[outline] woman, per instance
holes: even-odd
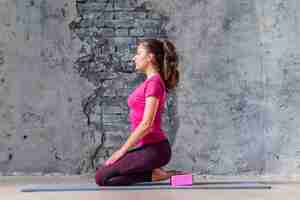
[[[175,50],[175,46],[171,42],[166,40],[162,41],[155,39],[147,39],[139,42],[137,49],[137,53],[133,58],[137,70],[145,74],[147,78],[144,82],[139,85],[128,97],[128,105],[130,109],[131,134],[124,145],[110,156],[104,165],[97,169],[95,177],[96,183],[100,186],[127,185],[133,184],[139,182],[147,182],[165,180],[176,174],[182,174],[177,171],[165,171],[160,168],[168,163],[171,158],[171,148],[168,140],[161,128],[161,115],[163,111],[166,98],[166,92],[176,86],[179,80],[178,63],[178,57]]]

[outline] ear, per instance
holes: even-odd
[[[148,59],[148,61],[152,63],[156,62],[155,61],[155,57],[153,53],[149,53],[148,56],[149,61]]]

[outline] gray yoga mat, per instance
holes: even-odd
[[[174,189],[271,189],[271,186],[262,183],[256,182],[207,182],[195,183],[191,186],[177,186],[175,187],[170,185],[169,183],[164,182],[150,183],[139,183],[134,185],[126,186],[104,186],[100,187],[95,184],[90,183],[86,184],[35,184],[18,187],[18,191],[23,192],[56,192],[79,191],[91,191],[112,190],[141,190]]]

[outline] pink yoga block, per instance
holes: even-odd
[[[171,176],[171,185],[174,186],[192,185],[193,181],[193,177],[192,174],[185,174],[183,175],[179,175]]]

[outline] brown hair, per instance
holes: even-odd
[[[179,81],[178,60],[178,56],[176,52],[176,49],[173,43],[166,39],[162,41],[157,39],[144,39],[139,41],[139,44],[141,44],[145,47],[148,52],[153,54],[154,55],[156,64],[157,64],[159,73],[165,84],[167,89],[172,89],[176,87]]]

